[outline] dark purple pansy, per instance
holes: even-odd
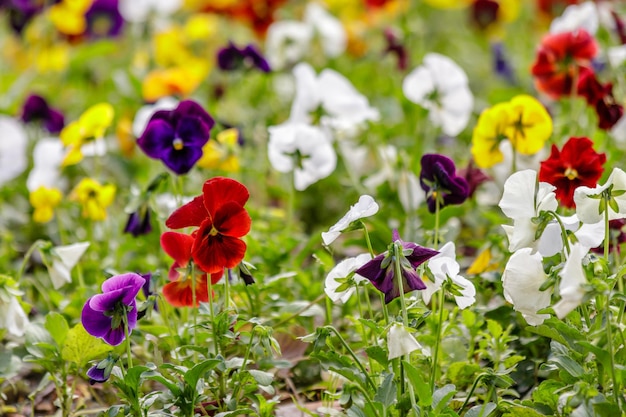
[[[492,180],[488,175],[479,168],[474,165],[474,161],[471,159],[466,168],[459,169],[458,176],[465,178],[469,186],[469,190],[468,197],[473,196],[478,186],[485,182]]]
[[[136,297],[146,280],[137,273],[127,273],[109,278],[102,285],[102,293],[89,298],[83,307],[81,321],[86,331],[93,336],[102,338],[107,343],[114,346],[119,345],[125,338],[124,315],[128,324],[128,334],[136,327],[137,317]]]
[[[408,55],[405,47],[398,36],[396,34],[391,28],[387,28],[384,32],[385,39],[387,43],[387,45],[384,51],[385,54],[391,54],[396,55],[397,61],[397,66],[400,71],[404,71],[408,66]]]
[[[491,44],[492,57],[493,61],[493,69],[496,75],[500,76],[508,82],[514,84],[516,80],[514,72],[508,60],[504,49],[504,45],[500,42],[496,42]]]
[[[136,237],[150,233],[152,229],[150,218],[150,209],[147,207],[140,207],[138,210],[130,214],[124,229],[124,233],[129,233]]]
[[[64,117],[62,113],[50,107],[45,99],[38,95],[33,94],[26,99],[22,108],[21,120],[26,123],[35,122],[41,122],[45,128],[45,129],[54,134],[58,133],[64,128]]]
[[[117,361],[118,357],[111,356],[110,354],[107,358],[101,361],[97,364],[93,366],[87,371],[87,375],[89,379],[89,382],[92,386],[96,383],[106,382],[109,378],[112,371],[113,367]]]
[[[269,64],[258,49],[254,45],[250,44],[241,49],[231,42],[230,41],[228,46],[219,50],[217,54],[217,60],[219,68],[226,71],[231,71],[240,69],[255,68],[267,73],[271,71]]]
[[[424,154],[421,160],[420,186],[426,193],[427,202],[430,213],[436,212],[437,207],[440,209],[448,205],[455,204],[460,204],[467,199],[469,192],[469,186],[465,178],[456,175],[456,169],[453,161],[448,157],[438,154]]]
[[[86,33],[89,38],[97,38],[114,37],[120,34],[124,24],[124,20],[119,11],[118,4],[118,0],[95,0],[85,15],[87,23]]]
[[[202,148],[209,139],[211,127],[215,124],[212,118],[197,102],[186,100],[179,103],[175,110],[161,110],[154,113],[147,126],[137,143],[147,156],[162,160],[165,165],[178,175],[185,174],[190,171],[197,161],[201,158],[203,153]]]
[[[395,279],[394,266],[394,253],[400,257],[400,266],[402,270],[402,285],[404,293],[416,290],[424,290],[426,286],[415,269],[421,264],[439,253],[438,251],[420,246],[412,242],[405,242],[401,240],[397,230],[393,230],[393,241],[389,250],[375,257],[364,265],[356,270],[355,273],[370,280],[375,287],[380,291],[385,294],[385,304],[400,296],[400,287]]]

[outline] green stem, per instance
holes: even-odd
[[[17,275],[15,279],[16,283],[19,283],[23,275],[26,268],[26,266],[28,262],[35,250],[40,248],[43,243],[44,245],[45,241],[41,240],[36,240],[29,248],[25,254],[21,265]]]
[[[123,318],[124,331],[127,357],[127,368],[130,369],[133,367],[132,356],[131,346],[130,343],[131,343],[129,335],[129,331],[128,318],[127,313],[124,313]]]
[[[363,228],[365,236],[366,242],[368,249],[369,252],[373,259],[375,256],[375,254],[372,247],[371,241],[367,228],[365,224],[362,220],[359,220]]]
[[[439,308],[439,316],[435,344],[432,368],[431,378],[430,382],[431,392],[434,392],[435,383],[438,370],[439,348],[441,342],[443,322],[444,316],[444,289],[443,286],[440,290],[438,303],[437,307]]]
[[[251,329],[250,335],[250,340],[247,346],[245,354],[240,368],[240,372],[244,370],[248,360],[250,354],[254,339],[254,335],[256,326]],[[239,392],[242,385],[240,382],[239,384],[235,384],[235,387],[233,391],[232,397],[235,401],[234,400],[235,404],[239,404]]]
[[[359,367],[365,378],[367,383],[369,384],[372,390],[376,391],[376,386],[373,382],[369,375],[369,374],[354,352],[347,343],[340,333],[332,326],[324,326],[324,329],[328,330],[332,332],[337,336],[341,343],[351,356],[354,360],[356,365]]]
[[[435,218],[434,243],[433,244],[434,249],[437,249],[439,242],[439,232],[440,212],[440,205],[438,199],[436,203]]]
[[[192,291],[192,303],[191,310],[192,308],[193,328],[193,342],[195,346],[198,346],[197,327],[198,329],[197,322],[198,308],[199,308],[197,299],[196,288],[196,284],[195,263],[191,261],[191,269]],[[197,362],[197,352],[195,349],[193,352],[194,362],[198,363]],[[207,275],[207,280],[210,280],[210,274]]]
[[[209,311],[210,316],[211,328],[213,337],[213,341],[216,357],[219,353],[219,345],[218,341],[216,328],[215,323],[215,318],[213,296],[213,287],[212,280],[210,275],[207,276],[208,292],[209,305],[210,313]]]

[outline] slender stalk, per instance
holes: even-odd
[[[337,336],[341,343],[350,355],[354,359],[355,363],[360,369],[363,373],[365,377],[366,381],[370,386],[372,390],[376,390],[376,386],[373,382],[369,375],[369,374],[354,352],[339,332],[332,326],[324,326],[324,329],[328,330],[332,332]]]
[[[211,277],[207,275],[208,293],[209,304],[210,314],[210,319],[213,338],[213,341],[216,357],[219,353],[219,346],[216,329],[215,322],[215,318],[213,296],[213,286]]]
[[[196,288],[196,284],[195,263],[191,261],[191,269],[192,291],[192,303],[191,310],[192,308],[193,328],[193,342],[195,346],[198,346],[197,327],[198,329],[197,322],[198,308],[199,308],[197,299]],[[195,349],[193,352],[194,362],[197,362],[197,352]],[[207,276],[207,279],[210,279],[210,276]]]
[[[123,316],[123,320],[125,339],[127,358],[127,364],[128,369],[132,368],[133,366],[132,358],[132,354],[129,335],[128,314],[126,311]]]
[[[435,345],[432,367],[431,379],[430,382],[431,392],[434,392],[434,388],[438,369],[439,349],[441,341],[442,334],[442,330],[444,315],[444,289],[442,288],[440,289],[438,306],[439,310],[439,315]]]
[[[368,230],[365,224],[362,220],[359,220],[361,224],[363,227],[365,237],[367,246],[369,252],[373,259],[375,256],[375,254],[372,247],[371,240],[369,235]]]
[[[15,279],[15,281],[19,283],[19,282],[23,275],[26,268],[26,266],[28,262],[35,250],[40,248],[41,246],[45,241],[41,240],[37,240],[31,245],[25,254],[21,265],[17,275]]]

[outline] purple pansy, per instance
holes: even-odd
[[[5,0],[0,2],[0,9],[6,9],[9,17],[9,23],[12,28],[17,34],[21,34],[25,26],[39,13],[43,10],[43,3],[39,0]]]
[[[421,160],[421,166],[420,183],[421,187],[426,193],[428,208],[431,213],[436,212],[438,206],[439,209],[451,204],[460,204],[467,199],[469,192],[469,185],[465,178],[456,175],[456,168],[453,161],[448,157],[438,154],[424,154]]]
[[[397,60],[397,66],[400,71],[405,71],[408,67],[408,55],[405,47],[401,40],[397,35],[390,27],[384,30],[384,34],[387,45],[384,51],[385,54],[392,54],[396,56]]]
[[[90,7],[85,16],[87,23],[86,33],[88,37],[92,38],[117,37],[121,32],[125,21],[119,11],[119,0],[95,0]]]
[[[124,233],[129,233],[136,237],[143,235],[148,234],[152,231],[150,211],[149,207],[141,207],[136,211],[130,214],[124,229]]]
[[[226,71],[231,71],[244,68],[256,68],[267,73],[271,71],[269,64],[255,45],[250,44],[242,48],[240,48],[231,42],[230,41],[228,46],[219,50],[217,56],[217,60],[219,68]]]
[[[83,307],[81,321],[86,331],[93,336],[102,338],[107,343],[114,346],[119,345],[125,339],[124,316],[126,316],[129,334],[135,328],[137,321],[137,312],[136,297],[146,280],[137,273],[127,273],[109,278],[102,285],[103,293],[90,297]]]
[[[21,120],[26,123],[35,122],[41,122],[45,128],[45,129],[54,134],[59,133],[63,128],[65,124],[63,114],[49,106],[46,100],[42,97],[38,95],[32,94],[26,99],[22,108]]]
[[[420,246],[412,242],[405,242],[401,240],[397,230],[393,230],[393,242],[390,246],[389,250],[373,258],[364,265],[356,270],[355,273],[370,280],[375,287],[380,291],[385,294],[385,304],[400,296],[400,291],[398,283],[394,278],[394,253],[397,253],[400,258],[400,266],[402,269],[402,286],[405,293],[415,290],[424,290],[426,286],[416,271],[417,267],[440,252]],[[398,245],[396,250],[393,245]]]
[[[109,354],[109,356],[97,364],[93,366],[87,371],[87,375],[89,379],[89,383],[92,385],[99,383],[106,382],[109,378],[112,371],[113,367],[117,361],[118,357],[113,356]]]
[[[493,67],[495,74],[501,77],[511,84],[515,84],[516,80],[515,74],[508,60],[504,49],[504,45],[500,42],[496,42],[491,44],[491,48],[493,59]]]
[[[190,171],[197,161],[201,158],[203,153],[202,148],[209,139],[210,130],[214,124],[214,120],[199,104],[190,100],[184,100],[173,110],[161,110],[154,113],[142,135],[137,142],[139,146],[149,157],[162,160],[165,165],[178,175],[185,174]]]

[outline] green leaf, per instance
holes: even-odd
[[[378,389],[374,397],[374,401],[381,403],[386,408],[390,407],[394,402],[396,398],[396,394],[397,390],[393,379],[395,375],[392,373],[388,373],[382,383]]]
[[[190,386],[195,389],[198,381],[206,372],[212,369],[222,362],[220,359],[208,359],[204,361],[197,364],[191,369],[187,371],[184,375],[184,379],[186,383]]]
[[[234,411],[222,412],[219,413],[214,416],[216,417],[232,417],[246,415],[253,415],[257,414],[255,410],[247,408],[243,409],[239,409]]]
[[[497,407],[495,403],[490,402],[481,405],[477,405],[468,410],[464,417],[480,417],[478,416],[486,417],[490,415]]]
[[[380,364],[385,368],[387,368],[389,363],[388,356],[388,352],[380,346],[370,346],[365,349],[366,354],[372,359],[373,359]]]
[[[527,326],[526,330],[532,333],[540,335],[552,339],[578,353],[583,354],[585,353],[585,349],[577,343],[586,339],[578,330],[559,320],[553,317],[552,317],[539,326]]]
[[[527,407],[514,406],[507,409],[507,412],[501,417],[544,417],[544,415],[536,411],[531,408]]]
[[[266,386],[270,386],[272,384],[273,380],[273,374],[267,372],[256,370],[248,370],[249,374],[253,377],[258,384]]]
[[[114,348],[101,340],[87,333],[81,322],[68,331],[61,354],[63,360],[75,363],[80,367],[84,367],[90,360],[100,357]]]
[[[456,392],[456,387],[452,384],[448,384],[443,387],[439,389],[434,392],[432,401],[433,409],[436,413],[440,413],[448,404]]]
[[[69,330],[69,326],[65,318],[61,314],[54,312],[50,312],[46,317],[44,326],[48,331],[56,343],[59,349],[63,347],[65,342],[66,337]]]
[[[432,404],[433,398],[428,381],[424,380],[422,373],[417,370],[413,365],[406,361],[403,361],[405,372],[410,382],[418,395],[419,405],[423,408],[430,406]]]
[[[555,355],[548,361],[556,364],[559,369],[563,370],[570,374],[572,377],[577,378],[581,377],[584,373],[582,366],[568,356],[562,355]]]

